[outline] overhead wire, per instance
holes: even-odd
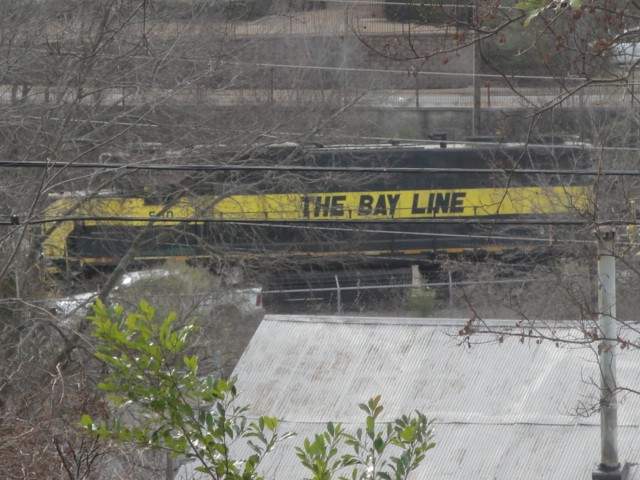
[[[115,216],[92,216],[66,216],[27,220],[24,224],[36,225],[69,221],[82,222],[82,221],[113,222],[111,226],[116,226],[115,222],[131,223],[174,224],[201,224],[210,223],[230,224],[250,226],[271,226],[289,227],[293,225],[320,224],[336,223],[357,225],[362,224],[370,224],[395,225],[399,224],[460,225],[566,225],[576,226],[592,224],[587,220],[543,219],[501,219],[488,216],[486,220],[480,220],[479,217],[463,218],[459,219],[453,218],[377,219],[366,219],[350,220],[346,219],[334,220],[291,220],[281,219],[271,222],[251,221],[244,219],[233,219],[202,217],[137,217]],[[15,223],[4,222],[3,225],[15,225]]]
[[[200,165],[191,164],[175,165],[149,164],[131,164],[77,163],[33,161],[14,161],[0,160],[0,167],[9,168],[55,168],[88,169],[149,171],[196,171],[205,172],[228,171],[275,171],[298,172],[373,173],[395,173],[408,174],[423,173],[490,174],[544,175],[597,176],[625,176],[636,177],[640,176],[640,170],[556,169],[486,168],[415,167],[366,167],[344,166],[311,166],[289,165]]]
[[[489,233],[485,234],[473,233],[466,234],[460,233],[420,232],[405,230],[374,229],[360,228],[330,227],[319,225],[309,225],[309,221],[293,221],[287,224],[277,223],[265,223],[230,220],[221,221],[213,220],[207,223],[223,223],[246,227],[284,228],[296,230],[307,230],[331,233],[367,233],[379,235],[389,235],[442,238],[451,238],[481,240],[494,240],[519,242],[537,242],[549,244],[590,244],[594,243],[588,240],[555,238],[551,240],[548,236],[537,237],[518,235],[509,235],[502,232],[494,234]],[[519,221],[505,222],[492,224],[488,223],[468,222],[464,223],[452,221],[447,222],[443,221],[436,223],[469,225],[470,224],[489,229],[493,226],[521,226],[525,225],[532,226],[587,226],[591,224],[587,221],[570,223],[561,221],[527,222]],[[393,225],[391,221],[378,221],[346,222],[340,221],[341,224],[348,223],[355,224],[359,223],[370,224]],[[170,219],[159,219],[159,223],[184,223],[191,220],[186,219],[180,222]],[[105,241],[117,238],[106,234],[100,238]],[[40,220],[32,223],[46,223],[54,220]],[[190,232],[176,231],[177,234],[193,234]],[[137,222],[144,220],[150,222],[148,218],[131,220]],[[417,222],[413,221],[404,223],[430,223],[434,222]],[[122,220],[122,217],[112,217],[112,219]],[[84,238],[79,233],[76,238]],[[83,236],[87,238],[95,239],[95,237]]]

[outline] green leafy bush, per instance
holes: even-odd
[[[176,327],[174,313],[162,320],[155,319],[155,310],[145,302],[141,302],[137,311],[126,314],[122,306],[107,308],[98,300],[92,317],[97,343],[97,357],[108,367],[109,373],[98,385],[107,395],[118,414],[107,420],[92,419],[88,414],[82,416],[81,425],[84,432],[103,440],[125,442],[140,448],[164,449],[172,456],[196,460],[196,472],[214,479],[237,480],[261,479],[257,468],[277,443],[296,434],[292,432],[278,433],[279,419],[268,416],[250,418],[248,405],[238,405],[235,381],[200,375],[197,356],[184,354],[190,337],[197,328],[192,324]],[[404,480],[420,465],[428,451],[435,446],[431,424],[422,413],[416,412],[415,416],[402,416],[389,423],[378,423],[383,409],[378,396],[359,406],[366,414],[365,427],[350,435],[340,424],[328,423],[324,433],[304,442],[296,451],[303,465],[312,472],[313,480],[331,480],[348,468],[352,479]],[[233,458],[229,445],[245,441],[253,453],[247,458]]]
[[[419,291],[412,291],[409,298],[409,306],[410,310],[414,316],[423,317],[427,317],[433,314],[437,307],[437,303],[436,292],[433,290],[421,290]]]
[[[371,399],[365,404],[360,404],[360,409],[366,413],[365,428],[358,428],[354,434],[348,434],[341,424],[328,423],[323,434],[316,435],[313,440],[306,439],[301,447],[296,448],[296,452],[303,465],[312,473],[311,480],[329,480],[338,475],[340,479],[365,480],[373,479],[390,480],[405,480],[423,461],[427,452],[435,446],[431,424],[423,414],[417,411],[415,416],[403,416],[390,423],[378,425],[377,421],[383,410],[379,396]],[[349,447],[353,453],[344,453],[344,447]],[[396,455],[388,452],[395,449]],[[344,475],[345,470],[349,475]]]

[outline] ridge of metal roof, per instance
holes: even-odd
[[[303,323],[369,325],[386,325],[438,327],[459,327],[467,324],[471,318],[423,317],[391,317],[357,316],[319,315],[308,315],[266,314],[262,322],[288,322]],[[481,319],[482,324],[494,328],[517,328],[530,325],[522,320],[514,319]],[[544,328],[552,328],[562,330],[574,330],[576,326],[575,320],[536,320],[535,324]]]

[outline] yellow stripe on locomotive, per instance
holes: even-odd
[[[405,219],[459,217],[472,217],[502,215],[551,214],[587,209],[590,189],[582,186],[559,187],[518,187],[506,189],[466,189],[444,190],[353,192],[341,192],[302,194],[279,194],[259,196],[234,196],[220,200],[215,206],[205,212],[205,216],[212,219],[222,219],[267,221],[300,220],[323,221],[390,219]]]
[[[200,223],[219,220],[249,222],[275,222],[290,221],[329,222],[378,220],[401,221],[420,219],[494,217],[520,215],[549,215],[588,210],[591,189],[585,186],[555,186],[549,187],[476,188],[459,189],[313,193],[305,194],[234,195],[227,197],[204,196],[182,197],[169,206],[158,204],[150,204],[140,197],[97,197],[81,203],[77,199],[65,198],[55,201],[46,212],[47,218],[72,218],[88,227],[109,227],[113,226],[142,227],[154,221],[161,227]],[[67,249],[69,237],[74,229],[74,221],[62,220],[46,239],[44,245],[44,256],[48,259],[63,259],[74,256]]]

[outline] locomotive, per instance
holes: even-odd
[[[115,266],[134,244],[136,261],[144,263],[173,259],[218,263],[251,262],[264,265],[276,260],[299,264],[342,264],[350,261],[364,264],[407,265],[432,261],[440,255],[472,254],[479,256],[538,247],[541,239],[551,239],[574,221],[583,222],[588,211],[591,188],[589,176],[576,174],[589,168],[590,150],[586,145],[555,140],[550,144],[488,142],[403,145],[280,146],[265,150],[263,154],[224,167],[206,179],[206,171],[199,180],[179,181],[179,188],[164,196],[144,191],[109,191],[86,199],[63,193],[51,202],[44,215],[55,224],[44,241],[44,257],[50,266],[60,269],[106,268]]]

